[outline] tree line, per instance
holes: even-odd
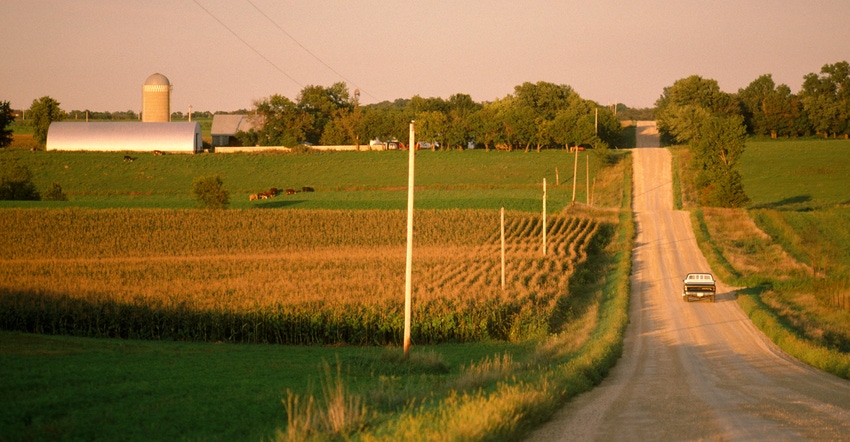
[[[786,84],[775,85],[771,74],[762,75],[735,94],[721,92],[715,80],[694,76],[677,81],[673,86],[666,88],[656,104],[656,115],[660,128],[671,142],[687,142],[690,134],[682,125],[689,125],[691,131],[697,130],[697,126],[678,119],[697,108],[714,115],[740,116],[748,134],[759,136],[784,137],[815,136],[830,137],[850,137],[850,65],[846,60],[832,64],[823,65],[819,74],[811,73],[804,76],[800,92],[795,95]]]
[[[775,86],[770,74],[763,75],[735,94],[721,91],[716,80],[706,79],[696,75],[681,79],[666,89],[656,103],[655,115],[662,137],[670,144],[687,144],[691,151],[691,173],[688,177],[698,192],[700,203],[707,206],[738,207],[745,205],[749,200],[743,188],[741,176],[737,169],[737,164],[743,154],[748,134],[792,137],[811,135],[848,137],[850,133],[850,65],[845,61],[823,66],[819,74],[811,73],[805,76],[800,94],[792,94],[786,85]]]
[[[475,103],[468,94],[457,93],[447,99],[415,97],[363,106],[359,105],[357,91],[352,95],[344,83],[336,83],[329,87],[311,85],[304,88],[294,100],[278,94],[256,101],[252,112],[259,121],[258,128],[236,135],[244,145],[292,146],[302,143],[329,145],[365,145],[372,139],[406,141],[409,131],[409,122],[415,119],[417,139],[429,143],[433,148],[462,149],[472,145],[483,149],[525,150],[587,145],[600,149],[616,146],[620,144],[621,126],[612,109],[582,98],[569,86],[544,82],[526,83],[515,87],[514,93],[491,102]]]

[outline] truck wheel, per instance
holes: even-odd
[[[712,295],[711,298],[711,302],[714,303],[715,301],[715,295]]]

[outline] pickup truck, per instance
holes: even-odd
[[[683,301],[690,302],[692,298],[703,299],[710,299],[711,302],[715,302],[716,290],[716,283],[711,273],[689,273],[683,281],[683,289],[682,293]]]

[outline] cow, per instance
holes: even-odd
[[[285,192],[286,195],[291,195],[296,194],[296,190],[294,189],[286,189]]]
[[[266,199],[270,198],[268,194],[266,193],[259,193],[258,196],[261,199]]]
[[[163,152],[159,150],[154,150],[152,155],[159,156],[163,155]]]
[[[271,195],[273,197],[277,196],[279,193],[279,189],[275,188],[271,188],[267,193]]]
[[[134,158],[128,155],[126,155],[123,157],[123,161],[126,162],[133,162],[134,160]]]
[[[258,200],[258,198],[259,198],[257,194],[252,194],[249,196],[249,200],[252,201]]]
[[[306,187],[302,187],[302,192],[314,192],[314,189],[311,187],[304,186]]]

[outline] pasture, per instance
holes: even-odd
[[[463,438],[516,437],[528,423],[543,419],[560,401],[589,388],[615,363],[626,321],[630,217],[620,211],[628,197],[629,157],[620,155],[612,166],[590,165],[596,202],[606,209],[564,209],[568,204],[564,152],[518,153],[420,152],[414,248],[414,351],[409,362],[397,357],[402,318],[405,212],[393,208],[407,200],[394,196],[406,171],[406,155],[397,152],[291,155],[280,154],[176,155],[138,159],[128,165],[145,166],[145,174],[124,171],[120,154],[5,152],[27,163],[40,184],[59,180],[71,199],[68,203],[8,202],[2,210],[0,309],[3,329],[33,331],[39,335],[3,332],[3,395],[14,399],[15,406],[0,414],[0,434],[37,438],[170,439],[174,436],[205,439],[290,438],[289,428],[301,433],[328,431],[303,425],[322,421],[335,399],[324,395],[325,383],[340,380],[346,400],[360,400],[367,413],[347,424],[342,435],[367,429],[379,439],[394,440],[411,436],[394,422],[403,421],[425,434],[454,434]],[[233,192],[234,209],[222,211],[195,210],[182,179],[211,173],[223,176],[226,187],[239,188],[244,201]],[[316,192],[299,194],[297,204],[282,198],[249,203],[248,192],[304,185],[316,188]],[[498,209],[507,206],[507,288],[500,289]],[[547,256],[541,253],[540,174],[550,174]],[[341,367],[338,376],[323,376],[323,364]],[[555,166],[560,168],[562,186],[553,185]],[[281,346],[268,343],[323,344],[327,346]],[[284,182],[283,176],[312,177]],[[302,405],[316,399],[312,412]]]
[[[218,174],[231,195],[231,208],[374,209],[406,209],[408,153],[400,151],[311,153],[307,154],[253,153],[154,156],[147,153],[129,153],[135,161],[123,162],[124,153],[76,152],[37,152],[12,150],[0,153],[0,159],[20,161],[32,171],[34,184],[42,192],[57,181],[70,199],[66,202],[20,202],[0,201],[0,207],[179,208],[193,208],[196,204],[190,194],[193,178]],[[539,211],[543,178],[547,180],[550,212],[557,213],[572,202],[572,184],[575,156],[564,151],[522,152],[485,152],[481,150],[461,151],[418,151],[416,165],[416,207],[426,209],[468,208],[473,209],[497,209],[503,205],[507,210]],[[605,199],[616,194],[613,177],[600,175],[605,165],[592,153],[580,152],[576,201],[587,202],[588,186],[597,206],[616,207],[617,201]],[[249,201],[249,195],[275,188],[299,190],[306,186],[314,188],[315,192],[281,195],[271,200]]]

